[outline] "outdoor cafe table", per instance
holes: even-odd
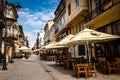
[[[71,64],[75,63],[75,60],[65,60],[66,68],[69,69],[70,69],[71,65],[73,68],[73,65]]]
[[[63,64],[64,64],[65,59],[56,59],[56,64],[62,65]]]
[[[52,61],[56,60],[55,59],[55,56],[49,56],[49,60]]]

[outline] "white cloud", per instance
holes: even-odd
[[[38,12],[32,13],[28,11],[30,9],[27,9],[27,11],[23,11],[25,10],[19,12],[19,17],[20,15],[19,21],[20,23],[26,26],[27,25],[31,27],[38,28],[41,26],[43,28],[45,24],[48,20],[50,20],[54,18],[54,16],[53,12]]]
[[[60,1],[61,0],[52,0],[48,3],[52,4]]]
[[[30,48],[32,48],[33,47],[37,36],[36,37],[36,33],[33,32],[35,31],[31,32],[33,31],[29,32],[25,32],[25,35],[28,36],[29,44]]]
[[[18,23],[20,23],[23,27],[23,31],[25,32],[25,36],[28,36],[29,43],[30,47],[31,47],[35,46],[33,44],[35,43],[37,35],[37,32],[42,29],[43,29],[47,21],[53,19],[54,18],[54,14],[53,10],[49,11],[51,10],[46,11],[48,10],[41,12],[34,12],[29,10],[29,8],[25,8],[23,9],[18,12],[19,16]]]

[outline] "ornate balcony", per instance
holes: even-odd
[[[80,21],[86,16],[87,16],[88,5],[87,4],[87,0],[80,0],[80,2],[78,3],[80,3],[78,8],[76,8],[72,10],[70,11],[72,11],[71,15],[68,15],[67,18],[67,24],[71,24],[72,23],[73,24],[77,22],[75,21]]]
[[[9,39],[14,39],[12,40],[18,39],[18,35],[16,31],[15,30],[13,31],[9,29],[7,29],[7,31],[6,38]],[[2,36],[4,39],[5,35],[4,31],[3,29],[3,34]]]

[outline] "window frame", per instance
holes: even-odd
[[[77,9],[79,5],[79,0],[75,0],[75,5]]]
[[[71,14],[71,4],[69,4],[68,7],[68,16],[72,15]]]

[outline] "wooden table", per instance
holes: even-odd
[[[62,65],[64,63],[65,59],[56,59],[56,64]]]
[[[65,60],[65,64],[67,65],[65,65],[67,69],[71,69],[69,68],[74,66],[71,64],[75,63],[75,60]]]
[[[55,56],[49,56],[49,60],[52,61],[56,60],[55,59]]]

